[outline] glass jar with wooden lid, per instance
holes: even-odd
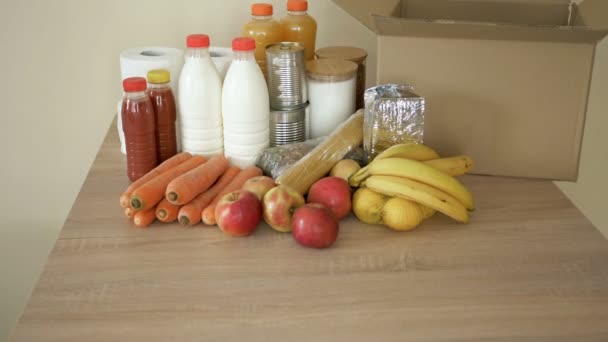
[[[350,61],[356,63],[358,66],[357,74],[356,97],[356,108],[359,109],[364,107],[364,93],[366,88],[365,84],[366,80],[366,65],[367,51],[361,48],[345,46],[332,46],[318,49],[315,54],[318,59],[338,59]]]
[[[327,135],[333,131],[338,125],[346,120],[349,116],[355,112],[355,102],[356,84],[357,64],[353,62],[336,59],[317,59],[306,63],[308,96],[310,104],[310,137],[315,138]]]

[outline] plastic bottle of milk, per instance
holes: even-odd
[[[256,46],[255,40],[251,38],[240,37],[233,40],[232,45],[234,56],[225,78],[222,93],[222,108],[224,131],[224,148],[226,157],[233,165],[241,168],[254,165],[260,153],[269,146],[269,99],[267,86],[260,68],[256,62],[254,53]]]
[[[187,49],[185,57],[185,62],[180,75],[178,92],[181,129],[182,150],[194,154],[202,155],[206,157],[217,154],[223,154],[223,148],[221,102],[222,80],[211,58],[208,50],[210,42],[209,36],[204,34],[194,34],[187,37]]]

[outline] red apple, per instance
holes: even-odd
[[[291,229],[291,223],[292,215],[295,209],[304,205],[305,201],[303,196],[288,186],[279,185],[266,193],[263,199],[263,216],[265,221],[274,229],[280,232],[289,232]]]
[[[254,193],[243,190],[239,190],[226,194],[218,203],[215,210],[215,215],[218,226],[226,234],[237,237],[249,235],[254,232],[262,217],[262,207],[260,202]]]
[[[323,205],[318,203],[307,204],[295,210],[291,225],[293,235],[296,241],[302,245],[307,247],[318,248],[326,248],[332,245],[336,240],[339,230],[339,221],[333,214],[330,209]]]
[[[243,185],[241,189],[249,191],[255,194],[261,202],[266,193],[271,189],[275,187],[276,185],[275,181],[271,178],[266,176],[257,176],[246,181]]]
[[[347,216],[351,210],[351,191],[348,182],[342,178],[336,177],[327,177],[319,180],[312,185],[308,193],[308,203],[319,203],[328,207],[334,214],[338,220],[339,220]]]

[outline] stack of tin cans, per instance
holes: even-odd
[[[267,80],[269,92],[271,109],[270,114],[270,146],[276,146],[305,141],[308,135],[307,112],[308,103],[306,85],[306,75],[304,46],[300,43],[290,42],[284,42],[268,46],[266,50],[267,72]]]

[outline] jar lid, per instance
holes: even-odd
[[[278,43],[272,44],[266,47],[266,52],[272,55],[281,55],[285,54],[289,55],[300,52],[304,53],[303,52],[305,48],[301,43],[295,42],[282,42]]]
[[[339,80],[345,80],[355,76],[358,68],[356,63],[349,61],[337,59],[319,59],[306,62],[306,66],[307,74],[313,79],[338,81]]]
[[[318,49],[315,54],[320,59],[339,59],[348,60],[357,63],[361,63],[366,59],[367,55],[366,50],[359,48],[355,47],[343,46],[332,46]]]

